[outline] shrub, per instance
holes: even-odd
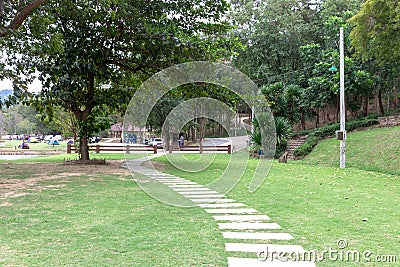
[[[287,118],[281,117],[277,117],[275,118],[276,136],[277,140],[276,145],[276,157],[279,157],[286,149],[287,145],[287,141],[292,135],[292,127],[290,122]]]

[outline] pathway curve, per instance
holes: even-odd
[[[132,171],[146,176],[168,186],[178,194],[180,194],[187,198],[203,209],[215,219],[225,241],[225,248],[228,253],[234,255],[228,258],[228,267],[246,267],[259,266],[282,267],[312,267],[316,266],[313,262],[303,261],[282,261],[276,257],[288,257],[289,254],[296,255],[300,255],[306,251],[299,245],[288,245],[283,243],[294,238],[288,233],[282,232],[280,225],[271,221],[270,217],[242,203],[238,203],[233,199],[227,198],[223,195],[202,185],[183,178],[168,174],[143,166],[144,162],[148,161],[150,157],[138,158],[140,159],[128,160],[126,163]]]

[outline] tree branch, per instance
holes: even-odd
[[[4,23],[3,19],[4,11],[4,0],[0,0],[0,28],[3,27],[3,23]]]
[[[42,4],[46,2],[48,0],[33,0],[30,4],[26,5],[14,18],[10,24],[7,28],[10,29],[14,30],[19,28],[27,17],[37,8]]]

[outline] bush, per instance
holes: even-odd
[[[298,156],[303,157],[309,154],[317,144],[318,143],[318,139],[315,135],[311,134],[308,137],[306,142],[295,150],[294,153],[295,156]]]
[[[276,157],[278,157],[283,154],[284,151],[286,151],[287,144],[287,140],[292,137],[292,127],[289,120],[287,118],[281,117],[277,117],[275,118],[276,136],[277,140],[276,147]]]

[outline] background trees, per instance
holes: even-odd
[[[274,115],[288,118],[292,124],[298,125],[297,129],[302,129],[337,120],[339,89],[339,73],[328,71],[332,65],[339,66],[338,41],[339,27],[345,27],[345,76],[346,104],[349,116],[367,116],[373,105],[376,112],[385,113],[384,107],[394,108],[397,104],[396,80],[399,51],[399,32],[394,30],[399,26],[398,14],[394,11],[398,8],[398,1],[389,1],[369,0],[361,7],[362,0],[345,1],[339,0],[309,1],[305,0],[251,1],[234,1],[233,21],[237,26],[233,34],[247,46],[233,59],[234,65],[255,80],[270,103]],[[395,35],[385,48],[381,49],[389,35]],[[363,62],[357,55],[364,55]],[[369,50],[371,45],[376,45],[373,50]],[[306,120],[313,121],[312,126]]]
[[[332,65],[339,66],[338,43],[339,27],[345,27],[345,48],[346,60],[345,76],[346,104],[349,116],[367,116],[371,110],[383,113],[397,106],[400,68],[399,25],[399,2],[394,0],[323,0],[319,1],[307,0],[232,0],[230,14],[227,1],[195,0],[150,1],[144,0],[62,0],[0,1],[0,44],[3,53],[8,53],[0,62],[0,78],[13,77],[15,82],[13,103],[29,95],[26,90],[26,83],[35,71],[39,71],[39,77],[43,84],[43,90],[28,101],[30,105],[50,119],[56,110],[67,118],[72,114],[76,125],[76,132],[81,142],[82,159],[88,159],[86,141],[93,131],[98,131],[109,126],[108,115],[115,112],[123,112],[135,89],[147,78],[157,71],[177,63],[195,60],[210,60],[221,59],[232,64],[251,78],[258,84],[270,104],[275,116],[287,118],[297,131],[337,120],[338,103],[339,73],[328,71]],[[235,109],[238,105],[238,98],[226,90],[212,86],[199,84],[179,87],[159,103],[150,118],[149,125],[159,130],[166,115],[172,107],[189,98],[207,96],[223,101]],[[191,124],[191,129],[210,124],[200,119]],[[20,73],[27,74],[26,78],[21,78]]]

